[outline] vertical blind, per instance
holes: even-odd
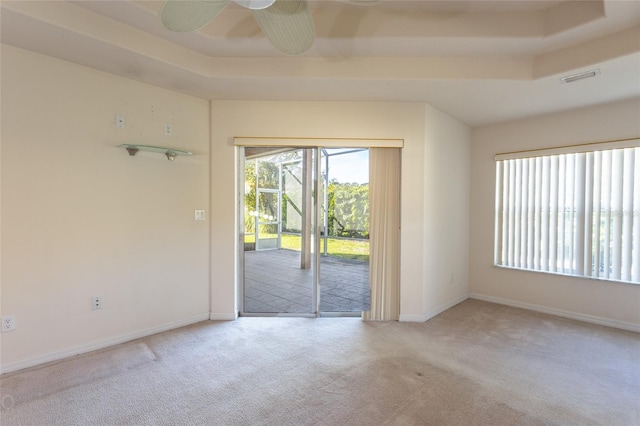
[[[640,283],[640,140],[634,140],[619,144],[610,145],[584,146],[572,152],[568,149],[509,154],[496,156],[495,264],[501,266]]]
[[[370,148],[370,182],[369,197],[370,209],[370,281],[371,297],[370,310],[362,313],[362,320],[398,320],[400,304],[400,167],[400,150],[396,148]]]

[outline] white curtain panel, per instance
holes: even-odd
[[[400,271],[399,267],[400,251],[399,237],[400,229],[400,148],[371,148],[369,164],[370,172],[369,198],[370,206],[370,276],[371,298],[370,310],[362,313],[362,319],[380,321],[399,320],[399,291]]]

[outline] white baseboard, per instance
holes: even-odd
[[[237,313],[212,313],[209,315],[209,319],[213,321],[232,321],[237,319],[238,317]]]
[[[459,297],[448,303],[441,305],[430,311],[424,314],[420,315],[400,315],[399,320],[401,322],[425,322],[445,311],[462,302],[470,297],[466,294]]]
[[[11,372],[31,367],[77,355],[86,353],[151,335],[207,320],[209,319],[209,313],[204,313],[161,325],[113,337],[83,345],[20,361],[0,365],[0,374]]]
[[[623,321],[604,318],[575,312],[552,308],[544,306],[486,295],[477,293],[470,293],[469,298],[525,309],[538,312],[562,317],[595,324],[616,328],[629,331],[640,332],[640,324]]]

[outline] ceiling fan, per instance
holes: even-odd
[[[306,0],[233,0],[233,1],[241,6],[252,10],[254,16],[262,31],[274,47],[285,54],[294,55],[303,53],[311,47],[315,38],[315,28],[313,19]],[[200,29],[220,13],[232,0],[167,0],[162,7],[159,14],[161,22],[167,29],[177,32],[188,32]],[[341,0],[349,3],[367,5],[378,3],[383,0]]]

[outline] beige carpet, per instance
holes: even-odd
[[[206,322],[45,366],[2,376],[0,386],[3,405],[0,419],[2,426],[17,425],[464,425],[640,425],[640,335],[478,301],[468,300],[426,323],[365,323],[355,318],[242,318],[233,322]]]

